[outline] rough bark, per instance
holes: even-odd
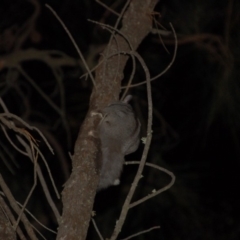
[[[94,121],[90,114],[92,110],[101,108],[113,100],[118,99],[120,91],[121,83],[124,68],[129,57],[121,55],[119,61],[117,56],[112,57],[107,63],[105,68],[101,64],[96,71],[96,86],[93,90],[90,101],[90,107],[87,115],[79,133],[78,138],[75,144],[74,154],[72,160],[72,173],[66,184],[62,194],[63,200],[63,213],[58,232],[57,239],[84,240],[86,237],[97,187],[99,178],[96,163],[97,159],[101,156],[99,140],[89,135],[90,131],[95,129],[97,125],[97,120]],[[151,18],[150,14],[158,1],[156,0],[132,0],[128,8],[123,17],[121,32],[129,39],[134,51],[139,45],[151,29]],[[114,39],[109,47],[108,55],[121,51],[130,52],[130,47],[120,34],[116,34],[116,39],[118,43],[119,50]],[[103,55],[106,55],[106,49]],[[115,72],[118,72],[117,77]]]
[[[14,229],[11,224],[9,219],[7,217],[5,213],[4,215],[3,209],[4,208],[0,209],[0,239],[9,240],[14,240],[18,239],[16,237],[16,231],[15,233]]]

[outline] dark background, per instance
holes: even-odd
[[[170,30],[169,21],[173,24],[178,36],[178,53],[172,68],[160,78],[152,82],[152,93],[154,109],[153,132],[153,139],[147,161],[165,167],[176,175],[176,183],[171,189],[131,210],[119,238],[124,238],[136,232],[160,225],[160,229],[135,238],[140,239],[196,240],[200,239],[237,240],[240,236],[239,206],[240,156],[239,140],[240,116],[239,71],[240,43],[240,2],[235,0],[185,1],[173,0],[171,1],[159,1],[155,13],[149,13],[149,17],[158,23],[158,28]],[[45,133],[50,143],[54,146],[55,156],[51,155],[44,144],[40,142],[40,147],[45,155],[60,192],[71,169],[71,163],[67,152],[72,152],[79,129],[87,110],[92,87],[91,81],[78,78],[86,72],[73,45],[63,29],[49,10],[44,6],[45,2],[52,6],[66,25],[86,58],[90,68],[94,67],[109,38],[109,34],[98,26],[86,20],[91,19],[113,25],[117,18],[93,0],[53,0],[45,1],[3,0],[0,4],[0,95],[11,112],[21,117],[27,122],[37,127]],[[33,171],[31,162],[15,152],[1,132],[0,149],[1,155],[0,170],[17,200],[23,203],[33,183]],[[125,166],[120,186],[110,188],[97,194],[94,209],[97,213],[96,221],[104,237],[109,237],[117,219],[122,205],[136,170],[136,166]],[[172,58],[174,47],[174,39],[172,35],[162,38],[169,53],[164,48],[158,36],[150,33],[142,43],[138,50],[146,62],[152,76],[157,75],[168,65]],[[165,174],[146,167],[134,199],[138,199],[166,185],[171,179]],[[41,187],[38,185],[27,207],[45,224],[52,228],[56,228],[56,223],[46,202]],[[142,85],[130,90],[134,97],[132,104],[142,123],[142,136],[146,135],[147,110],[146,85]],[[50,106],[49,102],[44,99],[32,82],[36,84],[66,115],[62,116]],[[146,79],[139,65],[133,83],[137,83]],[[139,160],[143,149],[142,144],[137,152],[127,157],[127,160]],[[114,1],[113,7],[118,13],[124,5],[124,1]],[[98,239],[94,227],[90,225],[88,239]],[[31,57],[26,52],[30,49],[35,49],[44,54]],[[131,72],[130,60],[125,71],[124,85],[127,81]],[[29,82],[15,67],[20,65],[31,79]],[[51,50],[61,51],[68,56],[50,54]],[[55,236],[38,227],[50,240]],[[19,57],[21,51],[26,51],[24,59]],[[35,17],[31,19],[35,10],[39,9]],[[104,1],[109,7],[113,1]],[[66,61],[60,67],[59,60]],[[11,60],[17,62],[14,66],[10,64]],[[43,167],[48,182],[47,170]],[[61,106],[61,95],[65,97]],[[60,210],[62,204],[56,200]],[[46,61],[46,57],[50,57],[51,61]],[[21,43],[21,36],[26,36]],[[37,134],[31,133],[38,139]]]

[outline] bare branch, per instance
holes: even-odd
[[[1,127],[7,139],[12,146],[19,152],[23,155],[27,156],[27,153],[26,153],[17,147],[13,142],[9,136],[4,126],[1,124]],[[3,121],[3,119],[0,120]]]
[[[47,185],[45,179],[43,175],[40,167],[38,163],[36,165],[36,170],[45,195],[50,207],[51,207],[56,218],[58,223],[60,220],[60,214],[52,198]],[[44,156],[39,149],[36,149],[39,155],[40,155],[44,162],[46,167],[47,167],[48,172],[56,194],[59,199],[60,197],[56,187],[53,179],[49,168]],[[23,139],[19,137],[18,139],[22,144],[25,148],[28,153],[30,151],[29,146]],[[28,156],[33,163],[34,163],[34,158],[33,160],[32,155],[28,155]]]
[[[177,48],[178,44],[177,37],[175,30],[173,27],[171,23],[170,24],[170,25],[172,29],[174,35],[175,43],[174,53],[171,61],[165,69],[159,74],[150,79],[150,81],[152,81],[157,79],[163,75],[170,69],[174,62],[176,57],[177,52]],[[122,89],[128,88],[131,87],[130,88],[134,87],[139,86],[146,83],[148,81],[146,80],[144,81],[139,83],[133,84],[131,86],[126,85],[128,86],[123,86]]]
[[[114,79],[115,80],[117,76],[119,67],[119,56],[121,52],[120,52],[119,48],[119,44],[114,32],[116,31],[119,34],[124,38],[129,45],[130,49],[133,50],[131,43],[126,35],[116,28],[117,24],[113,27],[109,25],[101,23],[91,20],[89,20],[89,21],[99,25],[108,30],[111,34],[111,38],[108,45],[107,49],[109,50],[109,46],[111,42],[112,38],[114,38],[116,42],[118,59],[117,70]],[[125,97],[127,93],[133,79],[136,69],[136,62],[134,57],[130,54],[133,64],[132,71],[129,79],[128,84],[121,98],[122,101]],[[105,63],[104,65],[104,69],[106,66],[106,62],[113,56],[117,55],[115,54],[113,54],[109,55],[107,50],[107,53],[105,57],[105,54],[103,59],[94,69],[102,63]],[[125,9],[128,5],[129,3],[129,1],[125,4]],[[124,11],[123,10],[120,16],[122,16],[122,15]]]
[[[70,239],[85,239],[87,230],[91,216],[91,211],[99,178],[98,173],[98,169],[96,169],[96,165],[100,159],[99,152],[100,146],[98,140],[91,137],[88,133],[95,130],[98,122],[89,113],[95,109],[100,109],[105,106],[111,101],[119,99],[120,85],[123,77],[123,73],[128,57],[123,55],[120,58],[119,65],[117,59],[119,50],[123,52],[130,52],[129,45],[120,34],[116,34],[117,41],[119,45],[119,49],[116,46],[116,41],[112,41],[109,50],[104,50],[104,56],[115,54],[117,55],[107,62],[106,67],[98,67],[96,71],[95,77],[97,88],[94,88],[90,99],[90,106],[89,111],[83,124],[76,142],[74,152],[72,159],[73,168],[72,173],[63,190],[63,211],[62,220],[60,224],[57,239],[67,238]],[[146,1],[132,0],[128,8],[124,14],[121,31],[130,41],[134,52],[139,45],[151,29],[151,21],[147,16],[146,9],[153,9],[158,1],[156,0]],[[120,72],[114,82],[116,71]]]
[[[17,238],[16,233],[13,228],[11,223],[3,207],[0,204],[0,239],[9,240],[16,240]]]
[[[53,14],[62,26],[65,31],[69,37],[74,46],[80,57],[83,62],[83,63],[91,78],[92,82],[94,86],[96,85],[95,82],[95,80],[89,68],[81,51],[77,45],[77,44],[74,39],[73,37],[66,26],[55,11],[53,9],[50,5],[46,4],[45,5]]]
[[[3,179],[1,173],[0,176],[0,185],[4,193],[5,194],[9,201],[11,206],[17,214],[20,214],[21,210],[17,204],[16,201],[13,196],[10,190]],[[32,228],[30,223],[24,213],[23,212],[21,219],[28,234],[31,240],[37,240],[37,238]]]
[[[94,219],[93,217],[92,219],[91,219],[95,229],[100,239],[100,240],[104,240],[104,239],[101,234]]]
[[[157,226],[153,227],[149,229],[141,231],[126,238],[120,240],[128,240],[135,237],[143,234],[149,232],[153,230],[161,228],[159,227],[161,226]]]
[[[115,240],[120,232],[124,223],[125,220],[128,212],[130,203],[139,181],[141,177],[142,173],[147,157],[148,152],[150,147],[152,136],[152,110],[153,112],[152,105],[152,99],[151,90],[150,75],[149,71],[144,61],[141,57],[137,52],[131,52],[139,61],[145,72],[146,77],[147,81],[147,86],[148,106],[148,118],[147,133],[147,137],[146,142],[139,167],[135,177],[128,194],[123,205],[121,213],[119,219],[116,224],[115,228],[112,235],[110,239]]]
[[[48,231],[53,233],[56,234],[57,232],[47,227],[36,218],[27,208],[25,208],[25,212],[27,212],[37,223],[45,229],[48,230]],[[17,203],[19,206],[23,207],[18,201]]]
[[[110,55],[109,54],[112,43],[113,38],[117,39],[116,40],[117,46],[117,50],[119,50],[119,44],[117,38],[115,36],[115,31],[117,31],[118,27],[119,24],[122,18],[124,13],[129,5],[130,1],[131,0],[127,0],[123,8],[122,9],[120,14],[113,28],[109,26],[113,31],[113,33],[112,33],[107,47],[106,56]],[[116,74],[114,80],[116,81],[119,69],[119,54],[118,57],[118,61]],[[105,78],[106,64],[107,64],[105,60],[103,68],[103,79]],[[125,39],[127,40],[126,37]],[[130,42],[129,45],[130,47]],[[132,48],[131,49],[132,51]]]
[[[36,171],[37,159],[37,155],[35,155],[34,150],[33,143],[30,138],[29,141],[29,143],[31,147],[25,150],[28,152],[28,157],[29,155],[30,159],[31,157],[34,164],[34,181],[32,186],[28,194],[26,199],[20,212],[15,226],[14,227],[15,231],[17,227],[24,211],[29,200],[37,184],[37,176]]]
[[[62,116],[62,112],[60,108],[52,101],[46,93],[42,90],[41,89],[34,81],[23,69],[21,66],[18,66],[17,69],[25,78],[36,90],[48,103],[60,116]]]
[[[60,215],[56,206],[53,200],[52,199],[46,183],[41,171],[41,170],[38,164],[35,160],[35,155],[34,153],[36,149],[36,154],[40,155],[47,169],[51,181],[56,194],[59,199],[60,197],[56,187],[46,160],[44,156],[33,141],[32,142],[33,139],[30,134],[26,131],[15,126],[14,122],[12,121],[8,121],[4,118],[2,117],[6,117],[14,119],[18,121],[26,127],[32,130],[36,130],[42,138],[47,145],[48,147],[51,151],[53,154],[53,150],[48,142],[41,132],[35,127],[33,127],[28,124],[20,118],[17,116],[9,112],[6,106],[0,97],[0,103],[4,109],[5,113],[0,114],[0,120],[5,123],[8,127],[21,135],[23,135],[29,141],[28,145],[23,138],[20,137],[22,136],[17,136],[18,141],[23,145],[26,151],[26,152],[23,151],[18,148],[11,140],[8,136],[8,135],[4,127],[2,125],[2,128],[7,138],[12,145],[21,153],[26,156],[30,158],[30,159],[34,164],[34,183],[26,200],[25,201],[24,207],[21,213],[22,214],[27,203],[32,193],[32,192],[36,185],[36,177],[35,173],[37,172],[41,184],[46,197],[53,211],[58,222],[60,221]],[[19,221],[20,217],[19,218],[17,222]]]
[[[3,117],[12,118],[18,121],[26,127],[31,130],[35,130],[40,136],[44,141],[48,148],[51,152],[53,155],[54,153],[54,152],[51,146],[48,142],[44,135],[43,135],[39,129],[33,126],[31,126],[19,117],[16,115],[9,112],[7,108],[2,99],[1,97],[0,99],[0,103],[3,108],[5,112],[0,114],[0,118],[2,115]],[[7,126],[15,131],[19,132],[21,134],[22,132],[17,129],[13,123],[12,121],[11,124],[7,124]]]
[[[107,5],[103,3],[99,0],[94,0],[100,5],[101,5],[109,11],[118,16],[120,16],[120,14],[115,11],[111,8],[107,6]]]
[[[16,225],[16,221],[14,216],[8,206],[5,202],[3,198],[0,195],[0,202],[1,208],[3,208],[6,213],[6,214],[10,220],[13,226]],[[26,240],[26,238],[23,233],[19,225],[16,230],[16,231],[18,235],[21,240]]]
[[[129,208],[132,208],[140,204],[149,199],[154,197],[159,194],[171,188],[175,181],[175,177],[174,174],[166,169],[151,163],[146,162],[145,166],[146,165],[164,172],[170,176],[171,178],[171,182],[166,186],[156,191],[154,191],[149,195],[145,197],[130,204]],[[132,164],[140,164],[140,162],[138,161],[128,161],[124,163],[127,165]]]
[[[47,185],[43,175],[40,167],[39,166],[38,164],[37,166],[37,173],[41,184],[45,195],[48,202],[53,211],[54,214],[56,218],[58,223],[60,222],[61,217],[59,212],[52,198]]]

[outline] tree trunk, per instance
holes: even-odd
[[[63,200],[63,213],[58,232],[57,239],[84,240],[86,237],[97,187],[99,178],[98,171],[98,163],[101,159],[100,146],[99,140],[88,134],[96,128],[98,121],[89,113],[93,110],[100,109],[105,106],[110,102],[118,99],[121,87],[121,81],[123,78],[123,73],[128,57],[127,55],[116,56],[111,57],[110,61],[107,61],[106,65],[102,64],[97,68],[95,79],[96,85],[93,90],[91,97],[89,111],[81,128],[75,145],[74,154],[72,158],[72,173],[66,184],[62,194]],[[111,55],[120,51],[128,52],[136,50],[139,45],[151,29],[151,14],[158,0],[132,0],[123,16],[121,32],[128,40],[133,48],[131,49],[128,42],[120,35],[116,33],[116,37],[109,46],[109,50],[105,49],[103,56]]]

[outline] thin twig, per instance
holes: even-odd
[[[46,197],[53,211],[58,222],[59,222],[60,218],[60,214],[57,209],[57,208],[52,199],[46,183],[43,176],[40,168],[38,164],[37,165],[37,173],[41,184]],[[43,155],[39,149],[38,148],[38,152],[42,158],[48,171],[50,178],[56,194],[59,199],[60,197],[60,196],[58,192],[52,176],[49,168],[44,156]],[[27,149],[29,148],[28,144],[19,136],[17,136],[18,141],[25,147],[26,151],[28,151]],[[23,152],[25,156],[27,156],[32,160],[31,156],[30,156],[26,153],[20,150],[22,154]],[[10,143],[14,146],[10,139],[8,139]],[[5,130],[3,127],[4,132],[5,134]],[[7,134],[6,136],[8,136]]]
[[[117,28],[119,24],[121,19],[122,19],[123,15],[127,8],[130,2],[130,0],[128,0],[124,6],[113,28],[112,26],[102,23],[89,19],[87,20],[89,21],[99,25],[103,27],[103,28],[107,28],[107,30],[111,29],[113,31],[109,31],[111,32],[111,36],[109,41],[108,44],[107,48],[106,55],[103,60],[99,63],[98,62],[97,66],[93,68],[95,69],[102,63],[104,63],[103,70],[103,80],[105,77],[106,68],[106,64],[108,57],[109,51],[113,38],[115,38],[115,32],[121,33],[120,32]],[[131,48],[132,51],[133,49],[129,41],[125,35],[124,37],[128,43]],[[118,73],[118,69],[117,69],[115,77],[115,79]],[[118,56],[118,64],[119,62],[119,54]],[[91,73],[94,70],[90,70]],[[123,33],[120,34],[123,35]],[[119,67],[119,64],[118,65]]]
[[[45,137],[38,128],[31,126],[20,118],[14,114],[10,113],[1,98],[0,99],[0,103],[2,106],[5,112],[5,113],[0,114],[0,117],[2,116],[11,117],[17,120],[30,130],[34,130],[38,132],[38,133],[44,141],[48,147],[50,151],[51,151],[53,155],[54,153],[52,148]],[[43,161],[47,169],[49,176],[58,199],[60,199],[60,196],[57,189],[51,173],[50,169],[44,156],[37,146],[36,149],[42,158]],[[23,134],[23,131],[19,131],[18,129],[12,121],[11,120],[11,125],[8,125],[9,128],[11,128],[15,131],[21,133],[19,134]],[[17,136],[17,138],[25,148],[26,150],[28,146],[20,136]],[[24,155],[26,156],[30,156],[29,155],[16,147],[14,147]],[[2,127],[5,134],[8,137],[7,133],[3,127]],[[10,138],[9,139],[13,146],[15,146],[16,145],[12,142]],[[24,134],[27,139],[29,138]],[[2,118],[1,117],[0,120],[2,120]]]
[[[127,86],[121,87],[121,89],[125,89],[125,90],[121,98],[121,102],[124,99],[127,93],[127,91],[134,85],[131,85],[134,75],[136,71],[136,63],[135,58],[131,55],[130,55],[132,59],[133,65],[131,74],[129,79],[128,82]],[[128,54],[125,52],[120,52],[122,51],[115,53],[114,53],[107,56],[104,56],[104,59],[99,62],[98,63],[97,65],[90,70],[92,72],[96,70],[104,61],[108,60],[112,57],[118,54],[119,53],[124,54]],[[88,73],[84,73],[86,74],[83,74],[80,78],[86,77]]]
[[[80,57],[87,71],[88,72],[94,86],[96,87],[95,79],[94,78],[89,68],[81,51],[74,39],[72,35],[66,26],[55,11],[50,5],[46,4],[44,5],[49,9],[59,22],[62,26],[65,31],[69,37],[74,46]]]
[[[171,177],[171,180],[169,184],[162,188],[158,190],[153,192],[149,195],[144,197],[141,199],[134,202],[130,204],[129,208],[132,208],[140,204],[149,199],[154,197],[159,194],[171,188],[173,185],[175,181],[175,175],[171,172],[164,168],[151,163],[146,162],[145,165],[156,169],[166,173],[167,174]],[[136,164],[140,164],[140,162],[138,161],[127,161],[126,160],[125,165]]]
[[[116,28],[111,26],[107,24],[102,23],[89,19],[88,20],[88,21],[99,25],[103,27],[104,28],[108,28],[112,30],[117,32],[118,33],[123,37],[124,37],[124,38],[127,42],[129,46],[131,51],[133,51],[133,47],[130,41],[126,35],[121,31],[117,29]]]
[[[109,25],[101,23],[95,21],[89,20],[90,21],[100,25],[100,26],[104,27],[104,29],[108,30],[111,34],[112,38],[114,38],[116,42],[117,48],[118,61],[116,74],[115,75],[115,80],[118,73],[119,64],[120,58],[120,54],[118,41],[116,37],[114,32],[116,31],[127,41],[129,45],[131,50],[133,50],[133,48],[130,43],[130,42],[127,37],[121,31],[116,29]],[[128,84],[121,98],[121,102],[125,97],[126,95],[128,90],[131,85],[136,69],[136,62],[134,57],[132,56],[134,55],[130,55],[132,59],[133,64],[132,71],[130,77],[128,81]],[[107,56],[104,56],[104,60],[100,62],[100,64],[106,61],[111,57],[116,55],[114,52],[114,55],[108,55],[108,53],[107,52]],[[109,42],[108,46],[110,44],[110,40]],[[91,71],[93,71],[92,69]],[[108,48],[109,50],[109,47]]]
[[[43,154],[38,147],[37,150],[43,161],[47,170],[50,180],[54,189],[56,195],[58,199],[60,199],[60,195],[58,191],[52,175],[51,172],[51,171],[47,163],[47,160],[46,160],[44,155]]]
[[[23,69],[21,66],[17,66],[17,69],[25,78],[32,86],[47,102],[61,117],[62,115],[62,109],[59,108],[49,97],[46,93],[45,94],[43,90],[41,90],[41,89],[33,80]]]
[[[1,173],[0,176],[0,185],[4,193],[9,201],[11,206],[16,213],[19,214],[20,214],[21,211],[14,198],[10,190],[2,177]],[[31,240],[37,240],[37,238],[32,228],[30,223],[27,218],[25,214],[23,212],[21,219],[28,234]]]
[[[11,113],[4,113],[0,114],[0,115],[14,118],[14,119],[19,121],[21,123],[26,127],[31,130],[35,130],[40,136],[43,140],[46,145],[53,155],[54,155],[54,151],[50,144],[48,142],[46,138],[38,128],[30,125],[26,122],[16,115]],[[15,129],[16,128],[12,129],[15,130]]]
[[[60,221],[60,214],[54,202],[51,197],[48,187],[42,174],[41,169],[37,163],[36,168],[36,169],[39,179],[48,202],[52,209],[58,222]],[[9,117],[10,117],[17,120],[21,123],[26,127],[32,130],[33,130],[37,131],[44,141],[52,153],[53,153],[53,149],[52,148],[46,139],[38,128],[31,126],[17,116],[9,112],[6,106],[1,98],[0,99],[0,103],[3,108],[5,112],[5,113],[0,114],[0,116]],[[49,174],[50,179],[54,188],[56,194],[59,199],[61,197],[60,196],[58,192],[52,176],[48,165],[46,160],[44,156],[41,152],[36,145],[36,149],[39,154],[42,158]],[[28,154],[29,151],[30,153],[29,146],[20,136],[17,136],[18,141],[24,146],[27,152],[24,152],[20,150],[24,155],[29,157],[32,161],[34,164],[34,159],[33,161],[32,157],[33,156]],[[26,132],[20,131],[19,130],[12,121],[8,125],[8,127],[21,134],[25,133]],[[27,135],[25,137],[28,139]]]
[[[127,1],[122,9],[120,14],[114,26],[115,27],[109,28],[112,29],[114,31],[110,38],[107,49],[107,55],[106,53],[107,57],[109,53],[110,47],[112,44],[113,37],[115,37],[115,31],[119,32],[118,31],[120,30],[117,29],[120,22],[123,16],[123,15],[130,3],[130,0],[127,0]],[[107,61],[105,61],[103,73],[103,79],[105,78],[106,64]],[[118,69],[117,69],[115,77],[116,77],[118,73]],[[119,62],[119,54],[118,56],[118,64]],[[132,46],[131,45],[131,50],[133,50]],[[130,43],[129,40],[128,42]],[[119,63],[118,66],[119,68]]]
[[[45,195],[48,202],[53,211],[54,214],[56,218],[58,223],[59,223],[60,219],[60,214],[52,198],[45,180],[44,178],[40,167],[38,163],[36,166],[36,170],[41,184]],[[24,139],[19,138],[19,141],[26,149],[27,152],[29,148],[28,144],[23,140]],[[51,178],[51,172],[49,172],[50,175],[49,175],[54,187],[55,191],[57,195],[58,197],[59,195],[59,194],[56,188],[52,176]],[[40,150],[38,148],[38,152],[40,156],[41,156],[43,160],[45,160],[44,163],[47,164],[46,161]],[[34,162],[30,155],[28,155],[32,162]]]
[[[134,57],[133,56],[132,54],[131,56],[133,65],[132,67],[132,71],[126,87],[123,94],[122,93],[121,101],[123,101],[123,100],[127,94],[128,91],[130,87],[134,77],[134,75],[136,71],[136,62]]]
[[[154,16],[152,18],[154,23],[157,30],[158,31],[154,31],[157,33],[161,43],[163,47],[168,54],[170,54],[170,53],[164,43],[160,33],[161,32],[158,28],[158,23]],[[152,33],[154,32],[153,30]]]
[[[37,156],[35,156],[34,151],[33,143],[31,139],[29,139],[29,143],[31,147],[30,149],[29,145],[27,149],[26,147],[26,150],[28,153],[29,158],[33,158],[32,159],[34,166],[34,181],[32,186],[27,196],[27,198],[26,198],[22,208],[20,212],[15,226],[14,225],[14,229],[15,231],[19,223],[23,213],[30,198],[31,197],[34,190],[37,184],[37,179],[36,168],[37,160]]]
[[[94,219],[93,217],[92,219],[91,219],[95,229],[100,239],[100,240],[104,240],[104,239],[101,234]]]
[[[19,117],[16,115],[9,112],[6,106],[2,100],[2,98],[0,98],[0,103],[3,108],[5,112],[6,113],[2,113],[1,112],[0,117],[3,116],[9,117],[14,119],[18,121],[26,127],[31,130],[35,130],[40,136],[44,141],[44,142],[53,155],[54,155],[54,152],[51,146],[48,142],[44,135],[43,135],[39,129],[33,126],[31,126]],[[9,125],[8,126],[8,127],[13,129],[14,131],[16,130],[16,126],[15,126],[12,121],[11,123],[13,124]]]
[[[39,179],[41,184],[46,198],[50,206],[51,207],[56,218],[58,223],[60,223],[61,216],[52,198],[45,180],[40,167],[39,168],[39,164],[37,167],[37,171]]]
[[[16,221],[14,216],[8,206],[5,202],[3,198],[0,196],[0,204],[2,208],[3,208],[10,220],[13,226],[16,224]],[[26,240],[26,238],[23,233],[19,225],[17,229],[16,230],[16,231],[18,235],[21,240]],[[3,193],[1,195],[6,196]]]
[[[50,232],[55,233],[53,234],[57,234],[57,232],[47,227],[36,218],[27,208],[25,208],[25,212],[27,212],[37,223],[45,229],[49,231]],[[22,203],[21,205],[18,201],[17,203],[18,205],[22,207]]]
[[[109,25],[88,19],[88,21],[92,22],[101,26],[104,28],[110,29],[113,31],[110,38],[109,43],[108,41],[107,53],[104,59],[97,64],[90,72],[92,72],[98,68],[101,64],[106,62],[110,57],[109,56],[109,46],[110,46],[112,41],[115,36],[114,32],[115,33],[116,32],[123,36],[128,43],[130,47],[131,50],[133,50],[133,48],[130,42],[126,36],[119,30],[117,29],[121,19],[122,19],[123,15],[127,8],[130,2],[130,0],[128,0],[124,6],[114,26],[115,27],[113,27]],[[104,78],[106,66],[106,64],[105,63],[103,69],[104,67],[103,74],[104,72],[103,78]],[[81,79],[85,74],[80,77]],[[116,72],[118,73],[118,69]],[[132,64],[135,65],[135,63]]]
[[[133,47],[127,36],[121,31],[116,28],[117,24],[113,27],[112,26],[88,19],[88,21],[92,22],[101,26],[105,29],[109,30],[111,33],[111,38],[108,45],[110,44],[112,39],[114,36],[114,32],[116,32],[123,37],[128,44],[130,48],[131,51],[133,51]],[[133,64],[132,72],[130,76],[130,78],[128,82],[128,85],[125,87],[126,89],[123,94],[121,98],[121,99],[125,99],[124,98],[127,93],[128,89],[132,86],[131,83],[133,79],[136,69],[136,65],[135,58],[130,54],[132,58]],[[104,62],[105,62],[111,57],[117,54],[114,54],[108,55],[109,47],[108,48],[107,55]],[[125,8],[127,7],[129,3],[129,1],[128,1],[125,6]],[[104,66],[104,70],[106,66],[106,64],[105,63]],[[117,51],[118,56],[119,56],[119,52]],[[125,9],[124,10],[122,13],[122,15],[124,11],[125,11]],[[110,29],[112,30],[111,32]],[[118,59],[119,61],[119,58]],[[104,71],[105,73],[105,70]],[[117,74],[116,75],[117,77]]]
[[[129,236],[129,237],[122,239],[120,240],[128,240],[135,237],[143,234],[151,231],[155,229],[159,229],[160,227],[161,226],[156,226],[154,227],[153,227],[149,229],[141,231],[135,234]]]
[[[136,174],[128,194],[123,205],[121,213],[119,219],[116,224],[115,228],[111,237],[110,240],[115,240],[120,232],[121,230],[129,210],[129,206],[134,193],[137,187],[139,181],[141,177],[142,173],[147,157],[151,142],[152,136],[152,98],[151,91],[150,74],[148,69],[144,61],[138,53],[136,52],[131,51],[130,54],[133,54],[139,61],[145,73],[147,81],[147,87],[148,107],[148,116],[147,135],[146,142],[142,156],[141,161],[139,165],[138,170]]]
[[[170,25],[172,29],[174,36],[175,42],[174,53],[171,61],[165,69],[159,74],[150,79],[150,81],[151,81],[155,80],[163,75],[170,69],[174,62],[176,58],[177,53],[177,49],[178,43],[177,36],[175,30],[170,22]],[[130,87],[130,88],[142,85],[147,83],[147,80],[144,81],[139,83],[133,84],[130,86],[124,86],[120,88],[122,89],[126,89],[124,88]]]
[[[36,227],[31,224],[32,228],[45,240],[47,240],[43,235],[42,233],[41,235],[41,233]]]
[[[27,156],[27,153],[26,153],[20,149],[13,143],[6,130],[4,126],[1,124],[1,127],[6,137],[9,142],[17,151],[26,156]]]
[[[116,11],[109,7],[105,4],[103,3],[99,0],[94,0],[100,5],[101,5],[108,10],[114,14],[118,16],[120,16],[120,14],[116,12]]]

